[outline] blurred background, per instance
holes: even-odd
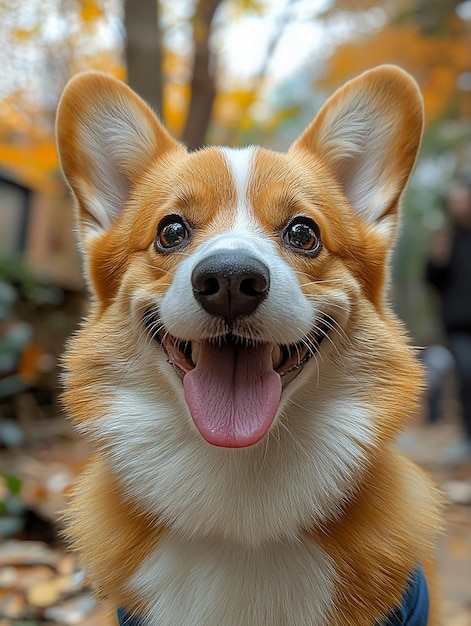
[[[60,174],[54,140],[54,115],[62,89],[71,76],[86,69],[100,69],[127,81],[159,114],[173,135],[194,149],[207,143],[237,145],[259,143],[274,149],[286,150],[334,89],[359,72],[381,63],[396,63],[415,76],[425,99],[426,128],[419,160],[405,197],[401,234],[395,254],[391,295],[397,312],[404,321],[428,372],[423,408],[398,444],[432,474],[448,498],[447,527],[438,549],[446,626],[471,626],[471,434],[467,430],[460,385],[471,389],[470,377],[464,384],[442,315],[443,293],[427,274],[436,248],[441,269],[448,262],[456,233],[448,209],[447,193],[455,180],[468,190],[467,205],[471,217],[471,0],[39,0],[0,0],[0,626],[44,624],[103,624],[103,617],[84,584],[74,558],[64,552],[57,521],[69,488],[88,455],[87,445],[75,436],[60,409],[60,358],[65,342],[87,310],[87,297],[75,244],[71,199]],[[471,277],[471,220],[460,225],[466,241],[462,273]],[[471,293],[464,288],[463,299],[471,303]],[[471,360],[471,343],[466,353]]]

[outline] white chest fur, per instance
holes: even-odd
[[[185,540],[171,535],[165,537],[157,550],[142,565],[129,583],[130,588],[147,602],[147,626],[159,626],[323,626],[326,622],[326,614],[331,606],[333,595],[333,569],[325,552],[306,537],[295,542],[275,543],[256,548],[248,548],[222,540]]]

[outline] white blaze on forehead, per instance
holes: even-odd
[[[218,148],[233,182],[234,194],[236,198],[234,206],[224,207],[224,215],[233,210],[234,215],[229,224],[224,220],[225,229],[203,239],[191,254],[181,260],[175,272],[171,283],[159,304],[161,322],[168,332],[182,340],[199,341],[218,335],[217,323],[195,299],[192,286],[193,270],[201,260],[219,252],[238,251],[249,255],[265,263],[270,273],[270,287],[268,295],[261,306],[245,322],[247,336],[268,343],[289,344],[298,342],[309,333],[318,314],[312,304],[303,294],[294,269],[282,259],[275,243],[258,220],[250,200],[250,189],[255,177],[255,160],[257,148],[250,147],[241,149]],[[291,303],[291,309],[286,306],[287,302]]]
[[[245,148],[222,148],[221,150],[233,179],[236,192],[237,201],[235,222],[232,229],[237,229],[238,224],[244,224],[246,228],[248,224],[254,225],[254,216],[249,204],[248,195],[250,180],[253,169],[254,159],[256,148],[252,146]]]

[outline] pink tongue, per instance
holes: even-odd
[[[266,434],[274,419],[280,400],[282,387],[280,376],[273,370],[270,346],[249,347],[224,343],[220,346],[205,342],[201,346],[197,366],[185,375],[183,381],[186,401],[195,424],[203,437],[209,443],[217,446],[235,448],[250,446],[256,443]]]

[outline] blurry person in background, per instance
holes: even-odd
[[[454,362],[453,357],[448,348],[438,343],[431,343],[419,353],[419,358],[424,366],[425,374],[425,419],[428,424],[435,424],[441,419],[447,383],[450,373],[454,368]]]
[[[471,459],[471,183],[463,180],[456,180],[451,183],[445,197],[445,206],[450,224],[449,229],[438,231],[433,238],[430,253],[426,266],[426,278],[439,292],[443,326],[447,336],[449,346],[454,359],[459,388],[465,437],[462,443],[445,451],[444,460],[451,462]]]

